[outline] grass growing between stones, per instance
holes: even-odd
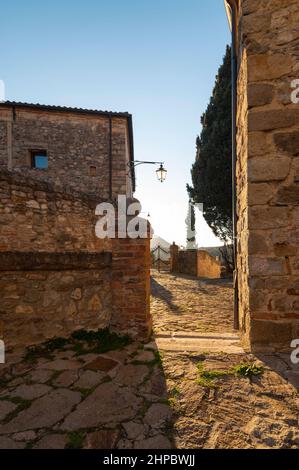
[[[161,368],[162,368],[163,362],[162,363],[163,358],[162,353],[159,351],[152,351],[154,355],[154,357],[152,360],[144,361],[136,360],[132,360],[131,363],[133,365],[145,365],[149,367],[153,367],[156,365]]]
[[[8,384],[10,380],[9,379],[1,378],[0,379],[0,389],[3,388],[5,388],[7,384]]]
[[[199,376],[196,380],[196,383],[206,388],[216,388],[216,386],[214,382],[214,380],[219,378],[225,376],[229,375],[230,371],[220,371],[216,370],[210,371],[204,369],[204,365],[202,361],[197,364],[197,369]]]
[[[263,374],[264,370],[264,367],[259,367],[252,363],[241,363],[229,369],[225,370],[207,370],[204,368],[204,364],[202,361],[197,364],[197,369],[199,376],[196,380],[196,382],[203,387],[208,388],[217,388],[215,381],[221,378],[229,376],[237,376],[249,378]]]
[[[251,363],[241,363],[233,368],[234,372],[238,375],[245,377],[252,378],[250,377],[262,375],[264,371],[264,368]]]
[[[155,364],[157,364],[162,370],[163,366],[163,353],[159,351],[155,351],[154,353],[155,359]]]
[[[94,388],[90,389],[82,388],[74,388],[74,390],[80,392],[82,396],[82,398],[83,400],[89,396],[92,392]]]
[[[44,357],[48,359],[52,359],[52,354],[56,351],[63,351],[66,345],[69,345],[75,351],[77,356],[90,353],[103,353],[114,350],[123,348],[131,343],[133,341],[127,336],[120,336],[115,333],[111,333],[108,328],[103,330],[91,331],[80,330],[73,333],[70,338],[54,338],[40,345],[29,347],[28,348],[24,359],[28,362],[36,362],[39,357]]]
[[[181,393],[180,389],[176,386],[177,387],[172,388],[170,392],[170,396],[175,398],[176,397],[180,395]]]
[[[67,343],[68,343],[67,339],[63,338],[56,337],[40,345],[28,347],[27,352],[25,356],[25,360],[29,362],[34,362],[37,358],[42,356],[51,359],[51,353],[52,353],[57,350],[62,350]]]
[[[68,438],[68,441],[65,447],[65,449],[81,449],[83,446],[84,438],[85,436],[83,432],[71,432],[67,434]]]
[[[158,403],[167,405],[172,408],[174,409],[176,407],[177,401],[177,400],[181,394],[181,393],[180,389],[176,386],[169,391],[168,398],[161,398],[158,402]]]
[[[76,332],[72,334],[71,338],[77,355],[91,353],[97,353],[99,354],[114,350],[121,349],[128,345],[133,341],[127,336],[120,336],[115,333],[110,332],[109,329],[104,329],[96,332],[90,331],[81,330]]]
[[[26,400],[18,397],[12,397],[14,398],[8,397],[7,398],[8,400],[17,405],[17,408],[7,415],[3,422],[3,424],[5,424],[12,420],[14,418],[22,411],[30,407],[32,402],[30,400]]]

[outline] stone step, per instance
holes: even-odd
[[[244,354],[244,351],[240,343],[239,335],[236,333],[204,333],[206,334],[199,333],[177,332],[167,332],[163,333],[160,333],[155,336],[155,339],[158,349],[164,351],[197,352],[209,352],[220,353],[222,352],[230,354]]]

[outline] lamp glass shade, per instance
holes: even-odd
[[[167,170],[164,168],[162,164],[161,164],[159,168],[159,169],[156,170],[157,177],[159,181],[163,183],[166,179],[167,174]]]

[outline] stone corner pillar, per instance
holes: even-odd
[[[178,270],[178,261],[179,247],[173,241],[173,243],[170,247],[170,271],[173,272],[177,272]]]
[[[147,225],[147,237],[141,237],[133,238],[128,235],[119,237],[116,230],[116,238],[112,242],[112,308],[111,329],[119,334],[125,334],[138,341],[145,341],[149,339],[152,329],[152,321],[150,311],[150,269],[151,265],[150,250],[150,241],[153,233],[150,224],[142,219]],[[127,222],[133,219],[128,217]]]

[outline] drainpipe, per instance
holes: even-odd
[[[232,34],[231,57],[232,90],[232,201],[233,223],[233,254],[235,270],[234,271],[234,328],[239,330],[239,303],[238,280],[237,257],[237,215],[236,172],[237,148],[236,138],[237,132],[237,124],[236,120],[237,112],[237,30],[236,26],[237,16],[237,5],[236,0],[226,0],[226,8],[228,3],[229,5],[231,14],[229,18]]]
[[[12,133],[14,117],[14,109],[13,107],[11,114],[10,119],[7,120],[7,168],[10,172],[12,170],[13,166],[13,160],[12,141]]]
[[[113,175],[112,170],[113,167],[112,162],[112,116],[113,115],[109,114],[109,198],[111,201],[113,196],[112,179]]]

